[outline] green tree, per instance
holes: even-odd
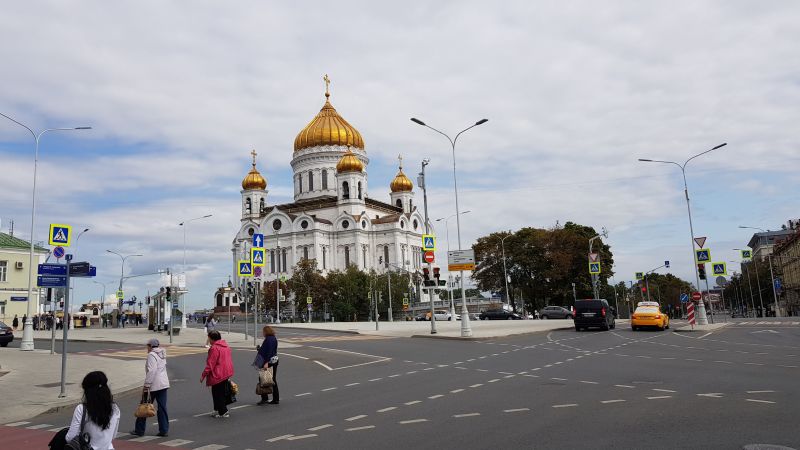
[[[351,265],[343,271],[336,270],[328,273],[327,280],[332,293],[331,311],[337,321],[350,321],[362,319],[366,319],[370,312],[370,305],[369,292],[371,285],[371,279],[370,274],[364,272]]]
[[[312,306],[315,311],[323,311],[325,301],[330,299],[331,295],[331,290],[328,280],[321,274],[321,270],[319,270],[315,259],[301,259],[293,269],[293,276],[287,281],[288,289],[293,293],[297,303],[298,313],[302,313],[306,310],[307,304],[307,297],[312,297]]]

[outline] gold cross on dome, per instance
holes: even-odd
[[[250,154],[251,154],[253,159],[253,163],[252,163],[255,167],[256,161],[257,152],[253,149]]]
[[[323,78],[324,81],[326,86],[325,95],[327,97],[331,96],[330,95],[329,90],[330,80],[327,74],[325,74]]]
[[[402,171],[402,159],[403,159],[401,154],[398,155],[399,165],[399,167]]]

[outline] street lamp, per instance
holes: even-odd
[[[482,119],[456,134],[455,138],[451,139],[448,135],[426,124],[422,121],[411,117],[411,121],[417,124],[428,128],[446,137],[451,144],[453,164],[453,174],[456,212],[457,230],[459,250],[461,249],[460,218],[457,183],[457,178],[455,152],[455,148],[458,137],[465,132],[475,127],[488,122],[488,119]],[[464,287],[464,276],[463,269],[460,273],[460,284],[462,295],[461,336],[466,337],[472,336],[472,331],[470,325],[469,314],[467,309],[465,292]]]
[[[592,255],[593,241],[602,237],[608,238],[608,233],[604,226],[601,233],[589,239],[589,254]],[[599,294],[598,290],[599,278],[597,274],[591,274],[593,289],[594,298],[599,300]]]
[[[103,294],[101,298],[101,320],[102,322],[102,317],[104,314],[104,306],[106,295],[106,288],[107,283],[99,282],[95,280],[91,281],[95,284],[102,285],[103,287]]]
[[[692,160],[700,156],[727,145],[727,143],[723,143],[710,149],[695,155],[686,160],[683,164],[671,161],[656,160],[648,159],[637,159],[641,162],[647,162],[673,164],[680,168],[683,176],[685,197],[686,201],[690,228],[692,255],[692,263],[695,270],[697,290],[700,286],[698,268],[695,262],[694,248],[695,248],[694,236],[689,197],[685,171],[686,165]],[[707,325],[708,321],[705,310],[704,302],[699,302],[697,309],[697,325]]]
[[[184,280],[184,289],[187,289],[186,272],[186,232],[187,224],[193,221],[199,220],[207,218],[212,217],[212,214],[208,214],[200,217],[198,217],[180,222],[181,223],[177,224],[183,228],[183,263],[182,268]],[[181,328],[187,328],[186,318],[185,293],[181,293],[181,305],[182,309]],[[228,319],[230,322],[230,315]]]
[[[767,255],[769,260],[770,274],[775,306],[775,317],[780,317],[779,308],[776,289],[775,286],[775,280],[773,268],[772,263],[772,257],[771,252]],[[758,230],[765,233],[769,231],[758,227],[742,226],[740,224],[739,229],[753,229]],[[758,287],[759,295],[761,299],[761,292],[758,272],[756,259],[753,259],[754,263],[756,267],[756,271]],[[763,300],[762,302],[762,309],[763,307]]]
[[[77,249],[78,243],[82,235],[91,230],[88,228],[84,228],[77,236],[75,242],[73,246],[73,252],[72,250],[73,257],[77,257]],[[70,286],[67,287],[71,290],[71,295],[76,299],[73,286],[74,280],[70,278]],[[72,311],[74,307],[74,302],[70,302],[69,309],[69,313],[71,317]],[[69,327],[72,331],[74,328],[74,320],[69,320]]]
[[[455,313],[454,302],[452,292],[452,276],[448,271],[448,281],[449,285],[448,287],[450,303],[451,304],[450,313],[451,317],[455,320],[456,315]],[[444,218],[435,219],[436,222],[445,221],[446,229],[446,234],[447,246],[448,258],[450,253],[449,240],[449,220],[454,217],[456,217],[456,213],[452,215]],[[466,214],[471,212],[471,210],[467,210],[460,213],[461,215]]]
[[[123,256],[122,254],[107,249],[106,252],[117,255],[121,258],[121,273],[118,290],[122,292],[124,273],[124,268],[125,260],[130,257],[140,257],[144,255],[140,254],[132,254]],[[120,307],[120,313],[122,312]],[[119,327],[119,321],[118,324]]]
[[[65,131],[88,130],[92,127],[47,128],[41,131],[37,134],[31,128],[7,115],[0,113],[0,115],[28,130],[35,140],[34,168],[33,175],[32,205],[31,212],[30,240],[28,285],[27,308],[27,319],[23,325],[23,335],[19,350],[26,351],[30,351],[34,350],[33,332],[33,324],[32,319],[35,313],[32,300],[33,294],[33,279],[32,275],[34,260],[34,237],[36,202],[36,190],[39,147],[41,137],[46,133],[52,131]],[[37,311],[39,302],[38,295],[36,301]]]
[[[501,243],[503,263],[504,278],[505,288],[505,294],[510,305],[511,301],[509,294],[508,285],[508,278],[506,266],[506,259],[504,247],[504,240],[514,235],[509,232],[509,234],[501,239]]]

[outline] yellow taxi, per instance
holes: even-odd
[[[669,316],[661,311],[658,302],[643,301],[638,303],[636,309],[631,318],[631,327],[634,332],[645,327],[654,327],[660,330],[669,329]]]

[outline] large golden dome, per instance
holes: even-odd
[[[320,111],[310,123],[302,130],[298,134],[294,143],[294,151],[298,151],[303,149],[317,146],[338,145],[342,146],[346,145],[364,150],[364,143],[361,134],[343,118],[341,117],[329,101],[330,94],[328,88],[329,80],[326,74],[324,78],[326,83],[325,103]]]
[[[413,185],[411,181],[404,173],[402,169],[402,157],[397,158],[400,160],[399,170],[397,174],[390,184],[390,189],[392,193],[399,192],[411,192],[413,189]]]
[[[254,149],[251,153],[253,158],[252,167],[251,169],[242,182],[242,189],[249,190],[258,189],[262,190],[266,189],[267,183],[266,179],[264,178],[256,168],[256,161],[255,159],[257,154]]]
[[[351,151],[348,145],[348,149],[340,159],[336,166],[337,173],[352,172],[362,172],[364,169],[364,165],[358,157]]]

